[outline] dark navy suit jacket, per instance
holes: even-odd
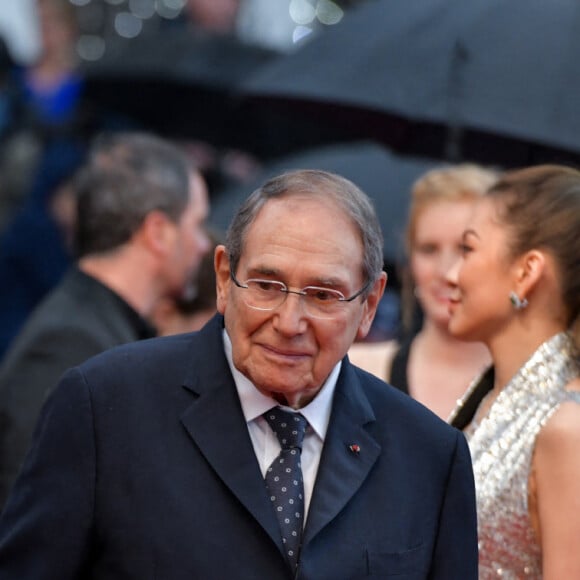
[[[31,450],[0,521],[0,577],[4,580],[70,580],[74,579],[125,580],[181,580],[204,579],[280,580],[292,577],[284,556],[278,525],[263,481],[222,346],[222,318],[218,315],[199,333],[150,340],[115,348],[69,371],[44,407]],[[477,545],[474,489],[468,449],[462,434],[404,395],[344,360],[336,388],[330,421],[305,528],[298,578],[316,580],[367,578],[470,580],[477,579]],[[356,454],[348,449],[355,443],[361,449]]]

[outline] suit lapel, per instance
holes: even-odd
[[[245,421],[235,386],[223,350],[220,324],[217,334],[213,328],[213,334],[202,330],[195,344],[194,377],[185,386],[199,396],[183,413],[181,420],[187,431],[216,474],[261,525],[283,553],[283,548],[278,524],[270,502]],[[210,326],[215,326],[215,319]]]
[[[375,421],[374,414],[363,392],[359,381],[350,364],[345,360],[343,364],[343,368],[336,387],[331,418],[324,445],[305,529],[304,543],[308,542],[336,517],[360,487],[366,478],[381,452],[381,447],[364,426]]]
[[[181,420],[193,441],[218,476],[265,530],[283,555],[283,549],[279,526],[271,506],[247,428],[233,379],[223,352],[221,332],[221,317],[216,317],[194,340],[192,359],[193,371],[184,386],[198,396],[183,414]],[[351,364],[345,358],[334,396],[333,407],[305,529],[304,543],[309,542],[338,515],[363,483],[380,454],[381,447],[365,427],[376,419]],[[358,453],[349,448],[355,444],[361,449]]]

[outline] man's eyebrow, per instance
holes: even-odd
[[[247,269],[248,274],[265,276],[272,277],[280,276],[281,274],[280,270],[272,267],[264,266],[254,266]]]
[[[346,285],[345,281],[334,276],[315,276],[304,286],[317,286],[333,288],[341,288]],[[260,276],[265,276],[273,279],[275,278],[283,282],[283,277],[282,273],[278,268],[266,266],[254,266],[247,269],[247,274],[249,277]]]

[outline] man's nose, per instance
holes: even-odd
[[[293,335],[303,333],[306,327],[308,316],[306,312],[304,300],[300,294],[294,292],[286,293],[284,302],[275,310],[274,323],[276,329],[280,332],[287,335]]]

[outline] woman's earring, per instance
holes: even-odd
[[[513,291],[511,291],[509,297],[510,301],[512,304],[515,310],[520,310],[525,309],[528,305],[529,304],[526,298],[520,299],[518,295]]]

